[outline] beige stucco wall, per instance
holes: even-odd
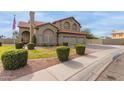
[[[57,28],[56,28],[53,26],[49,24],[46,24],[46,25],[39,27],[40,28],[36,31],[35,35],[36,33],[37,45],[43,45],[44,44],[43,39],[43,32],[48,29],[52,30],[54,33],[54,42],[51,42],[56,45],[57,41],[56,43],[57,39],[57,35],[56,31],[57,33]],[[29,31],[29,28],[19,28],[20,35],[19,33],[20,37],[20,42],[21,40],[23,31],[24,32],[25,31]]]
[[[57,33],[57,28],[56,28],[53,26],[49,24],[39,27],[39,30],[36,31],[36,34],[37,44],[40,45],[44,44],[43,37],[43,32],[48,29],[52,30],[54,33],[54,42],[52,42],[55,46],[57,44],[56,40],[57,42],[57,35],[56,31]]]
[[[19,42],[19,40],[15,39],[17,40],[11,39],[0,39],[0,42],[2,42],[2,44],[14,44],[14,42]]]
[[[20,36],[19,41],[21,41],[23,31],[24,32],[25,31],[29,31],[29,28],[19,28],[19,38]]]
[[[117,45],[124,45],[124,39],[103,39],[103,44],[104,44]]]
[[[29,31],[29,28],[19,28],[19,33],[21,34],[25,31]]]
[[[112,33],[112,39],[124,39],[124,33]]]
[[[89,44],[103,44],[103,39],[86,39],[86,43]]]
[[[72,27],[74,23],[75,24],[77,25],[77,31],[74,32],[80,32],[80,27],[78,23],[71,18],[69,19],[68,19],[56,22],[54,25],[55,25],[60,29],[64,30],[64,23],[68,22],[70,25],[70,30],[72,33],[73,29]]]
[[[86,42],[88,44],[100,44],[113,45],[124,45],[124,39],[87,39]]]
[[[70,44],[68,45],[73,45],[79,43],[85,44],[83,43],[85,43],[85,36],[78,35],[64,34],[59,34],[59,42],[60,46],[63,42],[68,42]]]
[[[54,34],[53,38],[54,36],[54,42],[52,42],[55,46],[57,43],[57,33],[58,29],[55,27],[57,27],[62,30],[66,30],[64,29],[64,25],[67,21],[70,25],[70,30],[69,28],[70,32],[74,32],[72,31],[77,32],[80,32],[80,25],[72,18],[68,18],[70,19],[62,20],[63,21],[59,21],[53,25],[56,25],[54,26],[50,24],[47,24],[38,28],[36,32],[37,45],[43,45],[44,44],[43,37],[44,36],[43,32],[48,29],[52,30]],[[68,34],[61,34],[63,33],[59,34],[59,39],[58,37],[59,44],[62,44],[63,42],[67,42],[71,45],[72,44],[81,43],[85,43],[85,36],[84,35],[80,35]],[[21,39],[21,34],[25,31],[29,31],[29,28],[19,28],[20,36]],[[77,28],[77,30],[75,31],[73,29],[73,25],[76,24]]]
[[[81,35],[77,35],[67,34],[61,34],[63,33],[59,34],[59,44],[62,44],[63,42],[67,42],[71,45],[73,45],[77,43],[84,43],[82,44],[86,43],[85,40],[85,36]],[[67,21],[70,25],[70,27],[69,31],[72,32],[80,32],[80,26],[73,18],[69,18],[69,19],[59,21],[54,24],[55,25],[60,29],[62,30],[66,30],[64,29],[64,25]],[[75,23],[77,27],[77,31],[75,31],[73,30],[73,26]]]

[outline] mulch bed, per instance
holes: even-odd
[[[44,69],[57,64],[61,63],[58,59],[54,57],[55,58],[49,58],[35,59],[29,60],[27,66],[24,67],[17,70],[8,71],[3,69],[1,66],[0,70],[0,80],[9,81],[7,80],[12,80],[25,75],[30,74],[37,71]],[[70,60],[74,58],[79,57],[79,55],[75,54],[73,56],[72,54],[69,58]],[[95,51],[88,50],[87,48],[86,53],[86,55],[94,52]]]

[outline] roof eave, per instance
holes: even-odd
[[[81,33],[76,33],[64,32],[59,32],[57,33],[61,33],[72,34],[81,35],[85,35],[87,34]]]

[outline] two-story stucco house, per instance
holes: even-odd
[[[124,30],[113,30],[112,33],[112,39],[124,39]]]
[[[34,31],[33,31],[36,36],[37,41],[37,45],[45,45],[43,44],[53,45],[62,44],[64,42],[68,42],[69,44],[84,43],[85,41],[85,33],[80,32],[81,25],[80,24],[74,17],[71,17],[67,18],[55,21],[52,23],[47,23],[35,21],[34,24]],[[30,26],[29,22],[19,22],[18,26],[19,28],[20,38],[22,42],[27,43],[29,42],[30,35],[29,28],[30,30]]]

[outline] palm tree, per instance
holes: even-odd
[[[32,43],[33,32],[34,28],[34,16],[35,12],[31,11],[29,12],[30,20],[30,43]]]

